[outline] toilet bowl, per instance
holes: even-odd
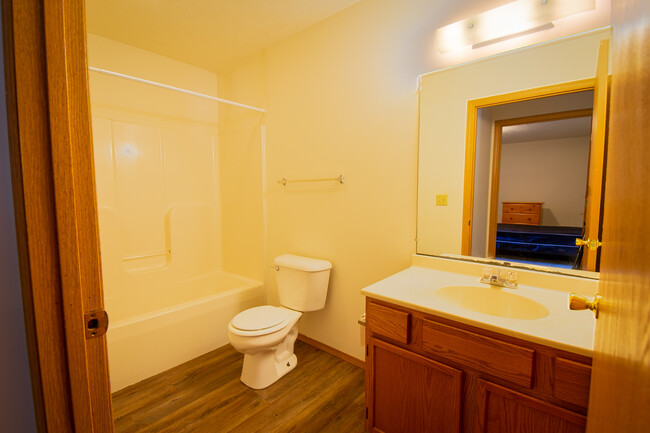
[[[249,309],[236,316],[230,323],[228,327],[229,341],[236,350],[244,354],[241,381],[251,388],[256,389],[266,388],[297,366],[297,358],[293,352],[294,344],[298,334],[298,328],[297,323],[302,313],[282,307],[275,307],[266,305]]]
[[[268,305],[251,308],[236,315],[228,325],[228,334],[231,345],[244,355],[241,380],[244,384],[254,389],[266,388],[296,367],[298,359],[294,353],[294,344],[298,334],[298,321],[304,312],[322,309],[325,303],[331,262],[286,254],[276,257],[274,263],[277,274],[278,290],[281,306],[277,307]]]

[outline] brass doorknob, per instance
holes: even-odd
[[[574,293],[570,293],[569,298],[569,302],[568,306],[570,310],[583,310],[587,309],[593,311],[596,319],[598,318],[599,310],[600,295],[596,294],[594,298],[590,298],[580,295]]]
[[[589,239],[585,240],[579,238],[575,238],[575,245],[578,246],[584,246],[588,248],[593,251],[597,250],[598,247],[602,246],[602,242],[601,242],[597,239],[593,240]]]

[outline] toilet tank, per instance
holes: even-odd
[[[328,287],[330,271],[332,266],[329,261],[287,254],[275,257],[274,264],[277,270],[276,275],[280,304],[293,310],[305,312],[319,310],[324,308]]]

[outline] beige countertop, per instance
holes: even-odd
[[[587,356],[592,356],[595,321],[594,314],[590,311],[572,311],[567,308],[569,292],[574,292],[587,296],[593,296],[598,288],[598,281],[594,279],[561,275],[496,266],[487,265],[492,268],[516,271],[519,283],[517,289],[503,288],[495,289],[488,285],[478,282],[485,265],[443,258],[414,255],[411,267],[367,287],[361,290],[363,295],[489,330]],[[521,296],[543,305],[549,312],[545,317],[536,319],[515,319],[472,311],[445,300],[436,294],[437,290],[447,286],[484,286],[486,290],[499,290]]]

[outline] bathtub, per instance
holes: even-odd
[[[227,326],[232,317],[245,309],[264,304],[265,296],[262,284],[257,281],[220,271],[216,271],[184,281],[183,290],[177,291],[180,295],[164,300],[169,305],[161,306],[161,298],[152,299],[150,303],[154,309],[125,318],[124,309],[116,309],[115,314],[111,314],[111,303],[107,302],[107,310],[112,320],[107,334],[110,376],[112,393],[116,391],[173,367],[210,351],[228,344]]]

